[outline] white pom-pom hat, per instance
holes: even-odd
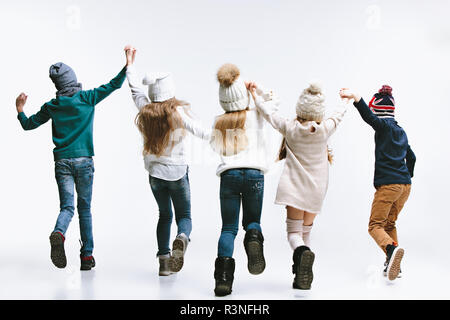
[[[316,82],[312,82],[309,87],[304,90],[297,101],[296,110],[297,115],[299,118],[311,121],[322,121],[325,113],[325,108],[324,104],[325,98],[322,92],[322,88],[320,84]]]
[[[244,82],[241,78],[239,69],[235,65],[231,64],[225,64],[218,70],[217,77],[220,84],[219,89],[219,101],[224,111],[229,112],[240,111],[244,110],[248,108],[250,103],[250,96],[248,92]]]
[[[171,73],[164,73],[161,72],[157,73],[152,73],[145,76],[143,80],[143,84],[149,86],[148,91],[149,99],[153,102],[162,102],[172,98],[175,96],[175,88],[173,80]]]

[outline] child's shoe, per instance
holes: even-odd
[[[386,249],[387,255],[387,262],[386,273],[389,280],[392,281],[396,279],[400,273],[400,267],[401,261],[404,255],[404,249],[399,247],[394,244],[390,245],[387,245]]]
[[[177,272],[181,270],[183,266],[184,262],[184,257],[188,244],[189,240],[187,236],[183,233],[180,233],[173,242],[172,247],[172,255],[169,261],[169,267],[171,272]]]
[[[248,260],[248,269],[251,274],[256,275],[260,274],[264,271],[265,267],[265,260],[263,252],[263,246],[264,238],[262,234],[259,230],[255,229],[251,229],[246,232],[244,240],[244,246],[247,254]]]
[[[217,257],[215,263],[215,269],[214,273],[215,283],[215,287],[214,291],[216,296],[225,296],[231,294],[232,290],[232,286],[234,278],[235,264],[235,260],[230,257]]]
[[[159,266],[160,264],[159,271],[159,276],[168,276],[172,274],[174,272],[171,272],[169,266],[169,262],[171,257],[170,254],[166,254],[168,255],[162,255],[158,256],[159,260]]]
[[[90,256],[86,257],[80,256],[81,264],[80,270],[86,271],[91,270],[94,266],[95,268],[95,260],[93,256]]]
[[[386,259],[386,262],[384,264],[385,269],[383,271],[383,276],[385,276],[386,278],[387,274],[387,269],[388,263],[388,259]],[[397,277],[398,278],[402,278],[402,273],[401,268]]]
[[[301,246],[296,248],[293,254],[293,262],[292,271],[295,275],[293,286],[294,289],[308,290],[311,289],[311,284],[313,280],[313,274],[312,267],[314,262],[315,256],[313,252],[306,246]]]
[[[64,247],[64,243],[65,239],[63,235],[59,232],[52,232],[49,238],[50,239],[51,249],[51,259],[54,265],[59,268],[65,268],[67,263]]]

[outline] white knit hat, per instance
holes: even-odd
[[[311,121],[322,121],[325,113],[325,109],[324,102],[325,98],[322,92],[322,89],[320,84],[313,82],[310,86],[303,91],[299,98],[297,102],[296,109],[297,116],[303,119]]]
[[[148,93],[149,97],[152,102],[162,102],[172,98],[175,96],[175,88],[172,76],[170,73],[153,73],[145,76],[143,80],[143,84],[149,86]]]
[[[225,64],[217,71],[217,78],[220,84],[219,89],[219,100],[222,107],[226,112],[231,112],[244,110],[249,107],[250,102],[250,98],[249,93],[246,88],[244,81],[240,77],[240,71],[235,65],[231,64]]]

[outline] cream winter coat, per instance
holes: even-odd
[[[276,197],[275,203],[283,205],[289,206],[315,214],[319,214],[328,188],[329,165],[328,160],[328,139],[335,131],[347,110],[346,106],[341,107],[334,112],[332,116],[326,118],[319,124],[314,121],[309,121],[302,123],[295,119],[289,120],[282,117],[271,108],[272,101],[265,101],[260,96],[256,96],[256,106],[262,113],[267,121],[286,138],[286,160],[279,184]]]

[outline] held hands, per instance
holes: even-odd
[[[255,82],[249,81],[251,82],[244,82],[247,89],[251,94],[253,98],[254,101],[256,98],[255,92],[257,88],[257,86]]]
[[[16,99],[16,109],[18,113],[24,112],[23,111],[23,109],[28,97],[25,93],[21,93]]]
[[[136,52],[137,50],[133,46],[129,45],[128,45],[124,48],[126,59],[126,65],[127,67],[130,66],[134,63],[135,59]]]
[[[347,88],[342,88],[339,93],[342,100],[343,99],[347,99],[349,100],[354,99],[355,102],[359,102],[360,101],[361,97],[359,94],[354,92]]]

